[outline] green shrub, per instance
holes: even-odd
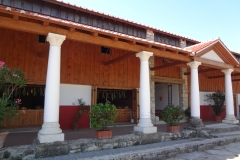
[[[184,115],[184,112],[180,106],[169,105],[165,107],[162,113],[162,117],[163,121],[165,121],[166,122],[168,126],[177,126],[180,120],[182,120]]]
[[[220,116],[223,111],[224,113],[225,109],[223,107],[225,100],[225,94],[219,90],[218,91],[211,94],[207,94],[206,97],[208,98],[204,101],[207,101],[211,103],[212,104],[209,104],[212,108],[216,116]]]
[[[91,126],[93,129],[102,130],[108,130],[108,125],[113,124],[115,119],[116,119],[117,115],[117,108],[112,104],[108,101],[107,100],[105,104],[101,103],[99,103],[93,106],[90,112],[90,116]]]

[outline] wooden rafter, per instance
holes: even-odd
[[[196,57],[192,58],[196,61],[203,63],[200,65],[207,66],[212,68],[223,69],[234,69],[234,67],[232,65],[228,64],[215,61],[206,59],[204,58]]]
[[[151,72],[152,71],[164,68],[168,67],[173,66],[184,63],[185,62],[178,61],[174,61],[176,62],[169,63],[162,65],[150,68]]]
[[[240,79],[234,79],[231,81],[235,82],[233,81],[237,82],[235,81],[240,81]]]
[[[135,53],[128,53],[130,54],[125,54],[116,58],[109,61],[105,62],[104,63],[105,66],[110,65],[117,62],[121,61],[131,56],[137,54]]]
[[[151,76],[151,80],[155,82],[167,83],[180,84],[184,84],[185,82],[185,80],[184,79],[172,78],[167,77],[155,76]]]
[[[226,76],[224,75],[220,75],[216,76],[210,76],[207,78],[211,79],[218,78],[222,78]],[[234,73],[236,74],[232,74],[231,76],[240,76],[240,73]]]
[[[208,68],[210,69],[199,70],[198,73],[203,73],[213,71],[218,69],[212,68]],[[191,73],[192,72],[188,72],[184,73],[184,75],[190,75]]]
[[[19,16],[18,15],[14,15],[13,18],[15,20],[19,20]]]
[[[74,32],[75,30],[75,28],[71,27],[69,30],[69,31]]]
[[[43,24],[44,26],[48,26],[49,24],[49,22],[48,21],[44,21]]]
[[[121,49],[137,53],[142,51],[146,51],[153,52],[155,56],[177,60],[185,62],[190,62],[191,58],[187,56],[172,53],[168,51],[162,51],[158,49],[152,48],[154,47],[148,48],[143,45],[138,45],[137,43],[133,44],[128,43],[130,42],[118,41],[120,40],[114,41],[110,38],[103,37],[99,36],[94,36],[90,33],[97,32],[86,28],[87,32],[83,33],[77,30],[74,31],[76,32],[70,32],[69,29],[63,29],[72,27],[72,25],[53,21],[48,19],[49,23],[56,23],[59,25],[57,26],[63,25],[64,27],[62,28],[58,28],[58,27],[49,25],[50,26],[39,25],[41,24],[31,22],[18,20],[18,21],[5,17],[0,17],[0,27],[12,29],[27,32],[38,34],[46,35],[50,32],[58,34],[66,35],[68,39],[79,41],[87,43],[99,45],[103,45],[109,47]],[[38,18],[39,21],[42,20],[41,18],[28,16],[29,19],[30,18]],[[113,37],[113,35],[106,33],[108,37]],[[125,39],[128,41],[133,41],[130,39]],[[141,42],[141,44],[145,44],[145,42]],[[28,15],[20,15],[22,16],[26,16]],[[103,34],[102,31],[101,34]],[[147,41],[146,44],[148,43]]]

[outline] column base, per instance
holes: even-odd
[[[39,131],[38,135],[38,139],[40,143],[48,143],[60,141],[64,141],[64,133],[63,135],[61,128],[60,130],[60,126],[58,122],[44,122],[43,126],[42,124],[42,129]]]
[[[157,127],[151,126],[153,127],[144,127],[134,126],[134,131],[136,131],[144,133],[156,133],[157,131]]]
[[[205,127],[205,126],[202,121],[202,119],[194,117],[191,117],[189,123],[186,127],[186,129],[200,129]]]
[[[231,120],[226,119],[222,120],[222,123],[233,124],[238,124],[239,122],[239,120],[235,119],[237,120]]]
[[[64,141],[64,134],[63,133],[57,134],[50,134],[46,135],[44,134],[38,133],[38,139],[40,143],[48,143],[60,141]]]
[[[134,126],[134,131],[136,131],[144,133],[156,133],[157,131],[157,127],[154,127],[152,123],[150,118],[140,118],[139,122],[137,126]]]
[[[232,124],[236,124],[239,123],[239,119],[238,121],[234,115],[226,115],[225,119],[221,121],[223,122],[222,123]]]

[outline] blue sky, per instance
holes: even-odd
[[[176,34],[194,39],[200,41],[206,41],[215,38],[220,37],[224,44],[232,51],[240,53],[240,0],[62,0],[65,2],[97,11],[146,25],[152,27]]]

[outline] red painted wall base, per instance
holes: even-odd
[[[60,128],[64,130],[67,129],[72,129],[73,123],[74,118],[73,120],[74,115],[78,112],[78,106],[60,106],[59,117]],[[78,126],[80,128],[90,128],[89,111],[84,114],[83,113],[79,121]]]
[[[215,116],[214,112],[211,107],[212,106],[208,106],[202,105],[200,107],[200,118],[204,121],[215,121]],[[224,119],[226,115],[226,111],[224,111],[221,115],[222,119]],[[224,107],[225,109],[225,106]]]

